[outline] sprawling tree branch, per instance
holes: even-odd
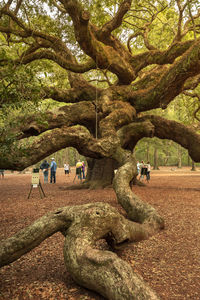
[[[0,164],[2,168],[7,169],[11,169],[22,170],[27,167],[38,162],[39,161],[53,153],[57,152],[57,151],[70,146],[75,147],[81,153],[86,156],[90,156],[95,158],[108,157],[113,149],[112,145],[108,145],[106,140],[99,142],[93,138],[85,127],[75,125],[77,126],[68,127],[64,126],[60,128],[56,128],[46,132],[34,138],[26,139],[13,143],[13,145],[9,147],[8,152],[5,157],[1,156],[0,159]]]
[[[198,75],[200,71],[200,40],[197,40],[186,52],[178,61],[175,61],[173,65],[166,70],[160,79],[153,87],[146,90],[141,91],[141,93],[133,92],[132,97],[130,101],[134,106],[138,112],[144,111],[160,107],[164,108],[182,91],[185,81],[189,78]]]
[[[101,30],[101,32],[102,38],[106,39],[111,33],[114,30],[119,27],[122,23],[123,18],[124,16],[127,12],[130,9],[132,0],[124,0],[119,7],[118,11],[114,17],[108,22],[104,24]]]
[[[152,115],[150,116],[145,116],[144,119],[147,120],[151,121],[151,122],[154,126],[154,135],[159,138],[162,139],[168,139],[172,140],[187,149],[191,157],[194,161],[199,162],[200,160],[200,135],[198,134],[193,130],[189,128],[188,128],[184,125],[175,121],[165,119],[161,117]]]
[[[13,129],[14,133],[16,130],[17,139],[22,139],[31,136],[37,136],[42,133],[54,129],[59,128],[63,126],[67,127],[68,126],[72,126],[75,124],[84,125],[94,133],[94,129],[93,127],[95,123],[95,108],[94,103],[82,101],[84,102],[77,103],[70,105],[63,106],[56,110],[52,111],[47,111],[43,118],[43,122],[40,121],[42,117],[40,113],[36,114],[31,114],[21,118],[20,125],[18,128]],[[99,116],[100,118],[100,113]]]
[[[121,146],[125,149],[127,149],[132,150],[140,139],[144,137],[150,137],[150,138],[154,136],[154,126],[151,122],[147,120],[141,122],[137,122],[140,120],[136,119],[135,122],[133,122],[120,128],[117,132],[117,134],[120,140]]]
[[[168,49],[163,51],[159,50],[153,50],[142,53],[137,55],[133,55],[132,60],[131,58],[131,63],[136,73],[137,73],[144,68],[149,65],[156,64],[161,65],[168,64],[172,64],[175,60],[178,57],[182,55],[191,47],[194,43],[193,39],[188,41],[182,42],[178,42],[174,44],[171,45]]]
[[[115,37],[111,36],[107,38],[101,35],[101,31],[95,26],[88,21],[90,17],[88,12],[84,10],[80,3],[77,1],[67,1],[63,0],[62,3],[67,11],[71,17],[73,22],[75,33],[76,38],[80,46],[87,55],[91,57],[95,61],[99,68],[107,69],[116,74],[121,82],[127,83],[132,81],[135,77],[134,71],[129,62],[130,58],[130,54],[120,42]]]
[[[74,103],[84,101],[93,101],[98,97],[99,97],[101,89],[98,88],[93,86],[94,85],[89,84],[85,81],[81,80],[80,76],[78,82],[74,77],[72,83],[74,87],[70,89],[63,89],[54,87],[50,87],[46,86],[41,93],[43,97],[51,98],[59,102],[70,103]]]
[[[7,7],[1,8],[1,13],[7,15],[11,18],[13,22],[15,22],[20,29],[12,26],[0,26],[0,31],[9,34],[13,34],[20,37],[24,38],[28,38],[30,37],[35,39],[35,42],[30,46],[28,50],[25,50],[19,59],[15,60],[15,63],[26,64],[38,59],[43,59],[41,58],[48,59],[54,61],[59,65],[65,69],[78,73],[83,73],[88,71],[95,67],[95,62],[92,60],[90,60],[84,64],[78,64],[76,60],[73,57],[70,50],[68,49],[66,45],[59,37],[47,34],[41,31],[35,30],[33,28],[29,27],[17,17],[18,16],[7,8]],[[47,50],[43,50],[37,51],[38,49],[43,48],[53,48],[54,52]]]

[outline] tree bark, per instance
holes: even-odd
[[[99,159],[101,160],[87,158],[88,167],[87,174],[85,182],[89,187],[91,189],[104,188],[108,186],[111,186],[113,181],[114,175],[114,170],[117,169],[118,163],[114,160],[109,158]]]

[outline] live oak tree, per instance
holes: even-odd
[[[113,208],[102,203],[62,208],[46,215],[14,236],[2,242],[0,255],[1,265],[9,264],[36,246],[49,236],[58,231],[62,232],[65,237],[64,256],[66,265],[76,282],[98,292],[109,299],[157,299],[157,297],[128,264],[119,259],[113,252],[97,249],[96,241],[103,238],[114,246],[125,241],[137,241],[147,238],[164,227],[164,221],[154,208],[137,197],[130,187],[130,183],[136,176],[136,163],[134,155],[134,148],[138,141],[144,137],[155,137],[172,140],[188,150],[190,156],[196,162],[200,162],[200,137],[193,128],[150,112],[156,109],[165,109],[181,93],[197,93],[200,80],[200,18],[199,1],[144,1],[117,1],[51,0],[35,1],[10,0],[2,2],[0,10],[0,28],[3,51],[0,57],[0,73],[2,77],[6,68],[11,67],[14,75],[22,66],[38,68],[33,77],[43,81],[38,96],[44,102],[51,99],[63,105],[46,110],[42,120],[40,110],[19,117],[15,125],[8,126],[2,130],[0,168],[21,170],[37,162],[58,150],[69,146],[74,147],[83,155],[91,159],[91,169],[95,168],[96,162],[108,160],[117,166],[118,170],[112,182],[118,201],[127,213],[126,219]],[[2,109],[18,100],[12,90],[14,80],[4,84],[5,97],[2,93],[0,104]],[[28,92],[26,79],[24,84],[20,80],[21,94]],[[64,75],[61,80],[56,80],[59,73]],[[199,119],[199,109],[194,114]],[[46,73],[49,83],[45,78]]]

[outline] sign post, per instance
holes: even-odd
[[[41,184],[40,179],[39,169],[33,169],[32,177],[31,188],[29,193],[28,198],[29,199],[33,188],[37,188],[38,186],[40,195],[41,198],[46,197],[46,196],[43,189]]]

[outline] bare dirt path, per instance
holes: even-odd
[[[152,171],[150,183],[145,187],[134,187],[135,193],[153,205],[164,217],[166,221],[166,229],[146,241],[136,244],[132,244],[122,250],[117,251],[119,256],[130,263],[136,272],[140,273],[147,282],[163,300],[183,300],[187,299],[200,300],[200,169],[196,172],[191,172],[187,169],[173,171],[169,168],[163,168],[159,171]],[[50,300],[104,300],[101,296],[78,286],[71,278],[64,265],[62,250],[63,242],[63,236],[58,233],[45,241],[39,246],[9,266],[3,267],[0,271],[0,300],[37,300],[41,299]],[[85,190],[63,191],[58,187],[71,184],[74,177],[74,172],[69,177],[65,176],[63,170],[58,170],[57,184],[49,184],[43,185],[47,198],[41,199],[37,188],[33,189],[29,201],[27,197],[30,189],[31,174],[5,174],[5,179],[0,181],[0,240],[10,236],[31,223],[47,212],[63,206],[81,204],[96,201],[103,201],[107,202],[123,211],[116,202],[116,198],[112,189],[89,191]]]

